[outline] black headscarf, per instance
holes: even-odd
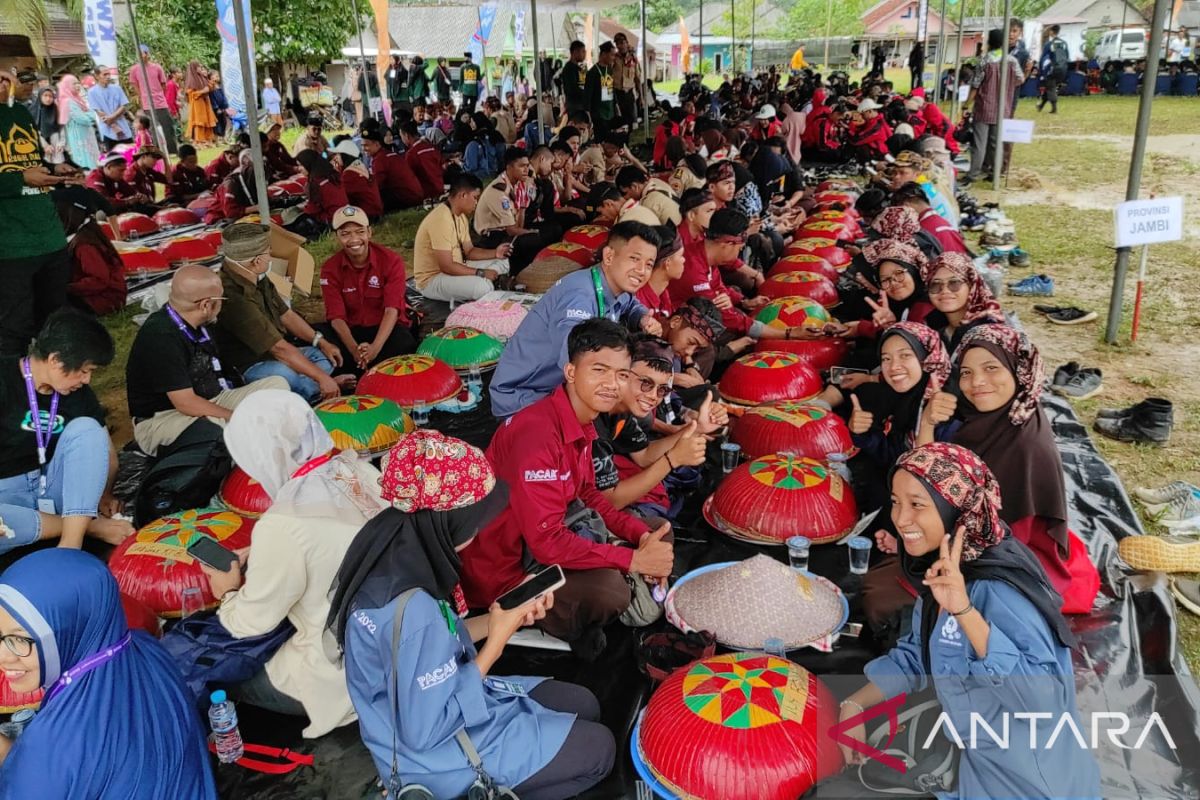
[[[48,92],[55,98],[55,90],[48,87],[38,91],[30,105],[30,110],[36,126],[43,140],[49,141],[53,135],[61,131],[62,127],[59,123],[57,101],[53,102],[49,105],[45,105],[41,101],[43,95]]]
[[[918,323],[901,322],[887,329],[879,338],[879,353],[881,358],[884,343],[893,336],[899,336],[911,347],[922,368],[921,378],[914,387],[903,393],[897,392],[881,378],[880,383],[864,383],[856,391],[863,409],[874,415],[873,429],[879,429],[886,440],[888,452],[898,454],[907,450],[914,444],[920,413],[925,403],[933,393],[944,388],[950,372],[949,356],[941,345],[936,332]],[[934,384],[930,389],[931,376]]]
[[[346,627],[351,613],[358,608],[379,608],[409,589],[422,589],[439,601],[450,599],[460,578],[461,563],[456,549],[470,540],[508,504],[507,486],[498,480],[492,491],[481,502],[449,511],[419,510],[408,514],[390,506],[374,517],[360,530],[349,547],[332,585],[331,609],[325,625],[335,633],[339,647],[344,647]]]

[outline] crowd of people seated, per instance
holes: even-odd
[[[589,690],[553,679],[492,674],[516,631],[531,625],[566,642],[574,658],[592,662],[605,652],[613,625],[646,626],[662,614],[656,596],[677,573],[675,529],[731,419],[716,382],[732,360],[762,340],[845,339],[859,371],[828,381],[817,401],[846,420],[858,451],[854,461],[860,510],[879,510],[876,561],[864,582],[865,619],[886,646],[866,668],[867,684],[840,705],[843,721],[938,674],[1042,678],[1038,697],[1058,714],[1076,714],[1070,635],[1060,608],[1073,580],[1062,465],[1040,400],[1042,359],[981,279],[958,227],[954,128],[919,91],[898,97],[887,83],[826,87],[809,71],[750,76],[712,93],[690,82],[661,122],[650,159],[635,158],[620,128],[637,110],[630,74],[616,80],[629,51],[618,43],[567,92],[567,111],[548,144],[498,147],[487,111],[461,117],[446,139],[491,160],[486,175],[448,165],[414,114],[392,130],[367,118],[356,136],[328,141],[315,123],[288,154],[273,129],[264,134],[273,177],[308,175],[302,230],[335,238],[339,249],[320,268],[324,320],[307,320],[268,281],[270,227],[247,221],[225,226],[220,271],[185,266],[172,276],[168,304],[148,317],[134,337],[124,376],[135,444],[149,456],[203,429],[271,499],[248,547],[226,572],[205,567],[221,627],[234,639],[267,636],[287,621],[295,630],[254,675],[228,688],[237,701],[308,720],[302,734],[315,738],[355,721],[388,793],[419,783],[437,797],[461,797],[484,775],[526,800],[572,797],[606,778],[620,749]],[[13,238],[27,310],[0,316],[0,553],[56,540],[59,550],[29,553],[0,575],[0,666],[16,690],[46,689],[42,710],[15,744],[0,734],[0,794],[8,796],[215,797],[198,718],[172,661],[148,636],[127,630],[113,576],[81,548],[86,538],[117,545],[133,532],[111,491],[118,460],[90,377],[114,359],[113,339],[93,315],[66,306],[65,236],[46,189],[66,180],[37,161],[4,178],[0,232],[11,213],[50,241]],[[311,405],[349,392],[365,368],[417,347],[402,256],[372,238],[372,224],[390,209],[430,201],[415,238],[415,288],[428,299],[466,303],[512,281],[576,223],[608,229],[594,264],[566,274],[534,304],[506,346],[489,384],[497,432],[484,450],[427,427],[402,438],[377,465],[335,446]],[[837,322],[779,327],[759,321],[766,273],[814,208],[807,162],[854,159],[876,173],[856,203],[865,232],[838,284]],[[1098,767],[1088,751],[1013,749],[964,751],[955,796],[1100,797]],[[186,198],[204,174],[239,216],[257,202],[247,151],[231,148],[203,169],[190,151],[170,175],[156,172],[157,151],[142,150],[131,165],[103,162],[88,180],[111,202],[144,203],[162,182]],[[1013,702],[997,680],[967,697],[934,687],[951,714],[998,714]],[[563,587],[511,609],[496,600],[541,568],[555,565],[567,576]],[[24,52],[0,72],[0,133],[22,122],[3,101],[23,91]],[[962,630],[953,648],[936,635]]]

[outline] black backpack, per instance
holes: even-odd
[[[233,461],[225,446],[220,427],[205,419],[195,421],[171,446],[160,449],[158,457],[146,473],[134,501],[134,523],[139,528],[156,519],[182,510],[206,507],[232,469]]]
[[[1067,44],[1061,38],[1056,38],[1051,41],[1051,56],[1053,64],[1053,76],[1057,79],[1062,79],[1066,77],[1070,60],[1069,50]]]

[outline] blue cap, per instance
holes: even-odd
[[[221,704],[227,701],[227,694],[225,690],[216,690],[211,693],[210,699],[213,704]]]
[[[143,44],[139,47],[141,53],[147,54],[150,52],[150,48],[147,45]]]

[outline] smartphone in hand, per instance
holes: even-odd
[[[503,610],[510,610],[517,608],[565,585],[565,576],[560,565],[554,565],[544,569],[528,580],[506,593],[500,596],[497,601]]]
[[[188,554],[210,567],[223,572],[229,572],[233,564],[239,560],[237,554],[229,550],[220,544],[214,539],[208,536],[199,536],[187,549]]]

